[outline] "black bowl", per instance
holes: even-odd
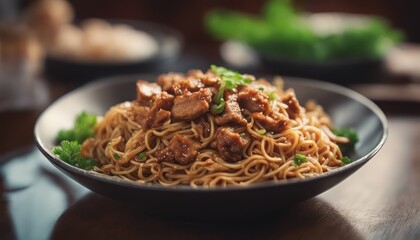
[[[48,54],[45,61],[46,74],[56,79],[70,80],[75,81],[83,81],[92,80],[101,77],[116,75],[135,73],[158,71],[176,60],[182,47],[183,40],[181,33],[171,28],[159,24],[132,20],[107,20],[112,24],[125,24],[130,26],[137,30],[143,31],[149,34],[158,44],[158,49],[157,53],[148,58],[136,60],[102,61],[103,62],[85,61],[56,55]]]
[[[313,197],[331,188],[356,171],[377,153],[385,142],[387,135],[387,121],[382,111],[368,99],[353,91],[333,84],[317,81],[293,78],[285,78],[286,87],[293,87],[296,91],[298,98],[303,102],[309,99],[314,99],[324,106],[325,110],[330,113],[337,127],[352,127],[358,132],[360,140],[357,144],[354,152],[349,155],[353,162],[330,172],[318,176],[305,179],[292,179],[287,181],[259,183],[244,187],[210,188],[192,188],[188,186],[166,187],[159,185],[143,185],[102,175],[74,167],[58,159],[51,150],[56,144],[56,135],[60,129],[67,128],[71,126],[76,115],[83,111],[103,115],[111,105],[136,98],[135,81],[139,79],[153,80],[156,76],[148,75],[141,76],[123,76],[106,79],[89,84],[62,97],[46,109],[38,119],[34,130],[37,146],[50,162],[77,182],[95,192],[111,198],[121,200],[147,213],[162,217],[196,221],[201,220],[217,219],[217,221],[243,219],[274,213],[300,201]]]

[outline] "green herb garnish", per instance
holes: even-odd
[[[293,165],[298,166],[299,166],[303,163],[308,161],[308,160],[305,155],[301,154],[295,154],[294,159],[295,159],[293,163]]]
[[[259,87],[258,90],[262,92],[264,92],[265,89],[263,87]]]
[[[89,114],[85,112],[83,112],[77,116],[75,120],[75,122],[73,128],[66,130],[60,130],[58,134],[57,139],[58,142],[62,142],[63,140],[72,141],[76,141],[81,144],[85,140],[88,138],[93,136],[93,128],[96,123],[96,116],[92,114]]]
[[[140,154],[139,152],[138,159],[141,160],[145,160],[146,158],[146,153],[145,152],[141,152]]]
[[[220,102],[216,105],[212,105],[211,112],[213,115],[217,115],[223,112],[224,110],[225,102],[223,98],[222,98],[218,101]]]
[[[342,163],[347,164],[351,163],[353,161],[351,159],[346,156],[345,156],[341,159]]]
[[[115,160],[119,160],[121,157],[119,154],[115,153],[113,156]]]
[[[262,135],[266,133],[267,132],[266,129],[262,128],[263,129],[258,129],[256,132]]]
[[[240,133],[240,136],[243,138],[247,137],[246,136],[245,132],[241,132],[243,133]]]
[[[81,144],[80,144],[76,141],[69,141],[65,140],[61,142],[59,146],[54,147],[52,151],[56,155],[63,161],[77,167],[87,170],[89,170],[96,166],[96,160],[94,159],[82,157],[80,154],[81,152]]]
[[[277,99],[277,95],[274,91],[272,93],[271,91],[268,95],[269,99],[269,101],[273,101]]]
[[[211,113],[216,115],[222,113],[224,109],[225,104],[224,95],[224,91],[233,89],[240,85],[246,85],[250,84],[253,80],[249,77],[234,71],[226,69],[226,68],[214,65],[211,66],[212,71],[219,76],[221,80],[218,92],[213,99],[214,104],[211,109]]]
[[[322,34],[315,30],[308,21],[305,21],[305,14],[294,6],[294,1],[288,0],[268,0],[259,15],[253,15],[237,11],[216,9],[209,12],[205,17],[206,28],[214,37],[220,40],[235,40],[246,44],[271,59],[288,59],[312,61],[318,62],[333,61],[339,59],[375,59],[383,56],[402,39],[403,33],[395,30],[383,19],[376,17],[367,17],[365,24],[350,26],[341,31],[328,34]]]
[[[341,129],[336,129],[332,130],[333,133],[338,136],[347,138],[349,139],[349,143],[343,144],[338,144],[341,150],[341,151],[346,152],[354,148],[354,146],[359,140],[358,136],[355,130],[351,128],[343,128]]]
[[[246,85],[251,84],[252,80],[249,76],[243,75],[235,71],[230,70],[223,67],[218,66],[214,65],[211,65],[211,67],[212,71],[220,77],[221,77],[223,84],[224,85],[226,89],[233,89],[240,85]]]

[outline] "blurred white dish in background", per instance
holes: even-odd
[[[420,81],[420,45],[405,43],[395,48],[388,54],[386,63],[386,67],[392,72],[396,74],[405,75],[411,79],[415,81]]]
[[[369,17],[365,15],[352,14],[348,13],[309,13],[304,16],[302,20],[306,22],[313,29],[317,35],[322,36],[326,36],[334,34],[340,34],[345,30],[351,28],[362,28],[371,22],[370,21]]]
[[[89,19],[82,22],[80,28],[73,25],[67,25],[61,28],[49,51],[51,55],[58,57],[64,57],[84,61],[107,61],[140,60],[149,58],[158,53],[158,44],[154,38],[147,33],[133,28],[126,24],[112,24],[100,19]]]
[[[254,49],[245,44],[238,41],[230,40],[232,41],[227,41],[222,44],[220,48],[220,54],[223,60],[230,65],[237,67],[246,67],[259,65],[260,61],[258,55]]]

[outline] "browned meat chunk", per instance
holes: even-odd
[[[241,110],[237,101],[238,99],[238,95],[230,91],[225,91],[224,95],[225,103],[224,111],[221,116],[216,116],[215,119],[215,123],[219,125],[224,125],[230,123],[232,123],[240,125],[244,125],[248,122],[244,119],[242,115]]]
[[[158,150],[156,153],[156,157],[158,162],[173,162],[174,160],[174,156],[172,152],[167,148],[161,150]]]
[[[270,105],[268,100],[268,96],[263,93],[259,90],[255,89],[251,87],[242,87],[238,95],[238,101],[241,107],[250,111],[251,112],[262,112],[267,113],[270,109]]]
[[[147,129],[151,127],[156,127],[160,126],[159,123],[163,124],[167,120],[171,118],[170,110],[173,105],[174,101],[174,96],[169,94],[165,92],[162,92],[159,97],[158,95],[150,108],[150,109],[145,115],[137,117],[139,123],[141,124],[142,128]]]
[[[233,128],[228,127],[224,127],[219,129],[218,130],[215,137],[216,147],[220,155],[224,160],[232,162],[236,162],[242,160],[242,154],[249,142],[249,138],[245,138],[241,137],[239,133],[235,133]]]
[[[215,75],[212,71],[208,71],[206,74],[201,77],[201,80],[204,85],[208,87],[215,87],[219,85],[220,81],[221,80],[219,76]]]
[[[147,116],[148,116],[150,111],[150,107],[140,106],[139,106],[134,109],[133,110],[134,117],[134,121],[140,124],[144,129],[148,128],[147,125]]]
[[[200,120],[196,123],[195,128],[198,133],[202,136],[207,137],[210,135],[211,129],[210,123],[205,120],[204,118],[200,118]]]
[[[301,108],[297,99],[294,92],[292,91],[287,91],[282,97],[282,102],[286,104],[289,107],[286,110],[288,114],[290,119],[295,119],[297,115],[299,115],[301,112]]]
[[[186,120],[184,121],[192,120],[200,116],[205,113],[209,111],[209,104],[211,101],[211,97],[212,95],[210,89],[204,88],[197,92],[191,93],[186,93],[175,98],[171,113],[174,120],[181,121]]]
[[[199,89],[204,87],[204,86],[200,79],[199,79],[192,77],[188,77],[188,78],[181,80],[174,84],[173,89],[175,95],[181,95],[189,91],[192,92],[198,91]]]
[[[169,94],[166,92],[162,92],[160,96],[154,101],[152,105],[151,110],[157,109],[163,109],[169,111],[172,107],[173,106],[175,97],[173,95]]]
[[[159,109],[156,113],[153,119],[153,121],[151,125],[154,129],[155,128],[162,126],[166,121],[170,120],[171,116],[171,112],[170,111],[162,110],[164,109]]]
[[[137,93],[137,100],[139,104],[145,106],[149,106],[156,97],[157,96],[161,93],[161,88],[158,84],[154,83],[151,83],[143,80],[139,80],[136,85]]]
[[[162,90],[173,94],[173,85],[179,81],[185,78],[186,77],[182,74],[178,73],[167,73],[169,74],[160,75],[157,80],[157,84],[161,86]]]
[[[250,88],[251,87],[255,89],[258,89],[265,93],[276,92],[277,92],[276,86],[275,88],[270,82],[265,79],[258,79],[250,84]]]
[[[175,162],[185,165],[194,162],[198,153],[199,148],[200,149],[201,145],[197,142],[187,137],[182,135],[177,134],[170,140],[168,148],[169,150],[173,154]]]
[[[263,113],[259,112],[257,113],[252,113],[252,118],[253,116],[254,120],[261,124],[267,131],[271,131],[272,132],[277,133],[281,132],[284,128],[291,121],[284,114],[278,113],[273,112],[268,115],[264,115]]]

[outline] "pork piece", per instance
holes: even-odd
[[[160,127],[161,126],[171,118],[171,112],[166,110],[160,109],[156,112],[156,113],[152,119],[151,127],[154,128]]]
[[[252,115],[253,119],[262,125],[264,129],[271,132],[278,133],[282,131],[288,124],[291,121],[288,117],[283,114],[275,112],[271,112],[269,115],[265,115],[260,112],[252,113]]]
[[[195,92],[204,87],[204,85],[199,78],[192,77],[188,77],[186,78],[181,80],[177,82],[173,85],[173,91],[175,95],[181,95],[188,92]]]
[[[174,154],[167,148],[163,148],[165,149],[158,150],[156,153],[156,158],[159,163],[162,162],[173,162],[175,157],[174,158]]]
[[[208,71],[206,74],[201,77],[201,80],[203,84],[207,87],[215,87],[219,85],[221,80],[221,78],[217,75],[212,72],[213,71]]]
[[[224,95],[225,103],[224,111],[223,111],[222,115],[216,116],[215,119],[215,123],[218,125],[224,125],[230,123],[241,125],[245,125],[247,122],[245,118],[243,118],[240,107],[237,101],[239,96],[231,91],[225,91]]]
[[[202,119],[201,117],[197,123],[196,122],[195,128],[198,133],[202,136],[207,137],[210,135],[211,130],[211,126],[209,122],[207,122],[202,116]]]
[[[171,112],[173,119],[177,121],[187,121],[192,120],[200,116],[208,111],[210,102],[211,102],[212,94],[210,90],[206,88],[203,88],[198,91],[193,93],[185,93],[182,95],[176,97]]]
[[[251,87],[255,89],[260,89],[262,92],[267,93],[273,92],[277,92],[277,88],[270,83],[270,82],[265,79],[258,79],[250,84],[250,88]]]
[[[140,105],[145,106],[150,106],[151,104],[154,100],[161,92],[161,88],[159,85],[155,83],[151,83],[143,80],[139,80],[136,85],[137,93],[137,100]]]
[[[159,96],[158,95],[150,108],[150,109],[145,115],[143,119],[139,115],[138,120],[143,129],[148,129],[151,127],[158,127],[165,122],[171,118],[171,113],[170,111],[173,105],[174,101],[174,96],[169,94],[165,92],[162,92]]]
[[[301,112],[301,108],[299,102],[296,97],[294,91],[288,90],[282,97],[281,101],[289,107],[286,110],[288,114],[290,119],[296,119],[296,116],[300,114]]]
[[[248,137],[245,138],[241,137],[239,133],[234,132],[234,129],[230,127],[224,127],[219,129],[216,133],[215,138],[216,147],[220,155],[224,160],[232,162],[236,162],[242,160],[242,154],[244,150],[250,141]]]
[[[173,106],[175,97],[173,95],[169,94],[166,92],[162,92],[158,98],[154,101],[152,105],[151,110],[156,109],[162,109],[170,111],[170,110],[172,107]]]
[[[138,123],[142,126],[143,129],[147,129],[147,119],[150,111],[150,107],[143,106],[139,106],[134,109],[133,108],[134,117],[134,121]]]
[[[195,161],[196,157],[201,146],[199,143],[185,136],[179,134],[175,134],[173,138],[170,140],[168,148],[165,149],[158,154],[158,160],[165,161],[174,161],[180,164],[185,165],[189,164]]]
[[[185,77],[183,74],[179,73],[167,73],[169,74],[160,75],[157,80],[157,84],[161,86],[162,90],[167,92],[171,94],[173,94],[173,85],[179,81],[185,78]]]
[[[268,98],[268,96],[260,91],[254,88],[245,86],[239,89],[238,98],[239,105],[243,108],[248,110],[251,112],[259,112],[268,113],[270,110],[270,104]]]

